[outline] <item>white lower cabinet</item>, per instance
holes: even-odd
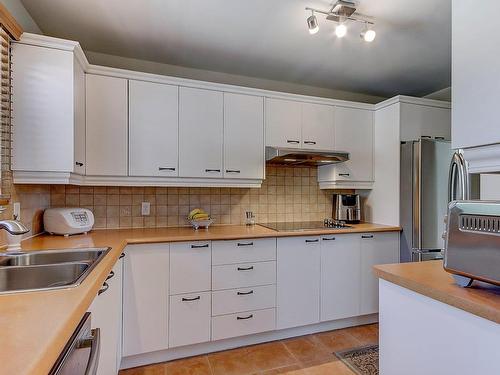
[[[318,323],[320,319],[320,250],[320,237],[290,237],[288,238],[278,238],[277,243],[277,328],[282,329]]]
[[[239,264],[214,266],[212,270],[212,286],[213,290],[227,289],[241,287],[247,287],[259,285],[272,284],[276,283],[276,261],[271,261],[269,262],[245,263]]]
[[[120,259],[115,265],[112,270],[89,309],[91,313],[91,324],[92,328],[99,328],[101,341],[100,345],[99,362],[97,371],[97,375],[109,375],[118,373],[121,360],[121,340],[122,312],[121,308],[122,302],[122,262]]]
[[[263,286],[247,287],[226,290],[214,291],[212,294],[212,315],[215,316],[235,313],[245,311],[258,310],[270,308],[274,308],[276,305],[276,285],[267,285]]]
[[[123,355],[128,356],[151,352],[168,348],[168,314],[169,308],[168,304],[169,282],[169,244],[145,244],[143,245],[129,245],[125,250],[126,255],[124,265],[123,300]]]
[[[330,235],[321,237],[321,311],[320,313],[321,321],[327,321],[355,316],[359,315],[360,307],[360,279],[361,275],[360,244],[360,238],[359,234],[343,234],[341,235]]]
[[[252,334],[274,330],[275,328],[275,308],[268,309],[220,316],[212,317],[212,340],[219,340],[227,338]]]
[[[169,340],[169,348],[205,342],[210,341],[211,335],[210,331],[211,319],[211,292],[203,292],[201,293],[193,293],[170,296],[170,310],[169,325],[170,329]]]
[[[205,242],[175,243],[171,244],[170,251],[170,295],[194,292],[211,291],[211,244],[209,240]]]
[[[399,263],[399,232],[387,232],[385,233],[367,233],[361,235],[361,294],[360,315],[375,313],[379,311],[378,300],[378,279],[373,272],[373,266],[381,264]]]

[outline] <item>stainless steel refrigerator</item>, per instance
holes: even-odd
[[[450,142],[441,140],[429,139],[421,139],[414,141],[401,143],[400,188],[400,221],[403,229],[401,237],[400,252],[400,258],[401,262],[441,259],[444,242],[442,235],[445,229],[444,220],[447,210],[449,199],[448,183],[449,173],[453,152]]]

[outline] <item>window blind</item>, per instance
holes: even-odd
[[[0,153],[1,157],[0,164],[0,177],[6,177],[6,172],[10,171],[11,145],[11,120],[12,106],[11,91],[12,93],[11,76],[10,46],[11,38],[4,26],[0,24],[0,144],[1,148]]]

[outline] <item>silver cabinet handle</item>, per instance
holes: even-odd
[[[98,295],[100,295],[105,292],[109,289],[109,284],[106,282],[104,282],[102,288],[98,291]]]
[[[333,241],[337,239],[335,237],[325,238],[327,237],[321,239],[324,241]]]
[[[81,344],[85,346],[89,345],[91,348],[88,362],[87,367],[85,371],[85,375],[95,375],[97,371],[98,361],[100,353],[100,328],[96,328],[91,331],[92,336],[86,340]]]
[[[247,292],[239,292],[238,290],[237,294],[238,296],[242,296],[249,295],[253,294],[254,292],[255,291],[251,290]]]
[[[243,317],[237,316],[237,320],[245,320],[253,318],[253,314],[251,314],[245,317]]]
[[[292,144],[298,144],[301,142],[297,140],[287,140],[287,143]]]
[[[115,272],[112,270],[109,274],[106,279],[106,281],[110,279],[115,276]]]
[[[189,298],[183,297],[182,300],[184,302],[189,302],[196,301],[201,299],[201,296],[196,296],[198,297]]]
[[[209,244],[206,244],[202,245],[191,245],[192,250],[193,249],[202,248],[208,248],[209,246]]]
[[[205,172],[209,173],[211,172],[215,172],[219,173],[222,171],[219,169],[205,169]]]
[[[253,270],[254,268],[254,266],[251,266],[247,267],[237,267],[237,270],[240,271],[246,271]]]
[[[226,173],[236,173],[238,174],[242,172],[239,170],[226,170]]]
[[[339,176],[345,177],[349,177],[351,175],[348,173],[339,173]]]
[[[314,141],[304,141],[303,143],[305,144],[316,145],[316,142]]]
[[[241,247],[246,246],[252,246],[255,244],[252,242],[249,242],[245,243],[237,243],[237,246]]]
[[[370,239],[375,237],[372,235],[362,235],[361,238],[364,239]]]
[[[174,167],[159,167],[158,170],[161,171],[174,171],[177,169]]]
[[[305,242],[308,243],[314,243],[319,242],[319,239],[310,240],[306,239]]]

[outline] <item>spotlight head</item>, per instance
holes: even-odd
[[[376,37],[376,32],[372,29],[367,26],[369,25],[366,25],[364,30],[361,32],[360,36],[364,41],[369,43],[373,42]]]
[[[335,31],[336,36],[339,38],[343,38],[347,33],[347,28],[345,24],[341,23],[342,24],[337,25]]]
[[[319,27],[317,19],[313,12],[312,11],[312,15],[307,18],[307,23],[309,31],[309,32],[311,35],[315,34],[319,31]]]

